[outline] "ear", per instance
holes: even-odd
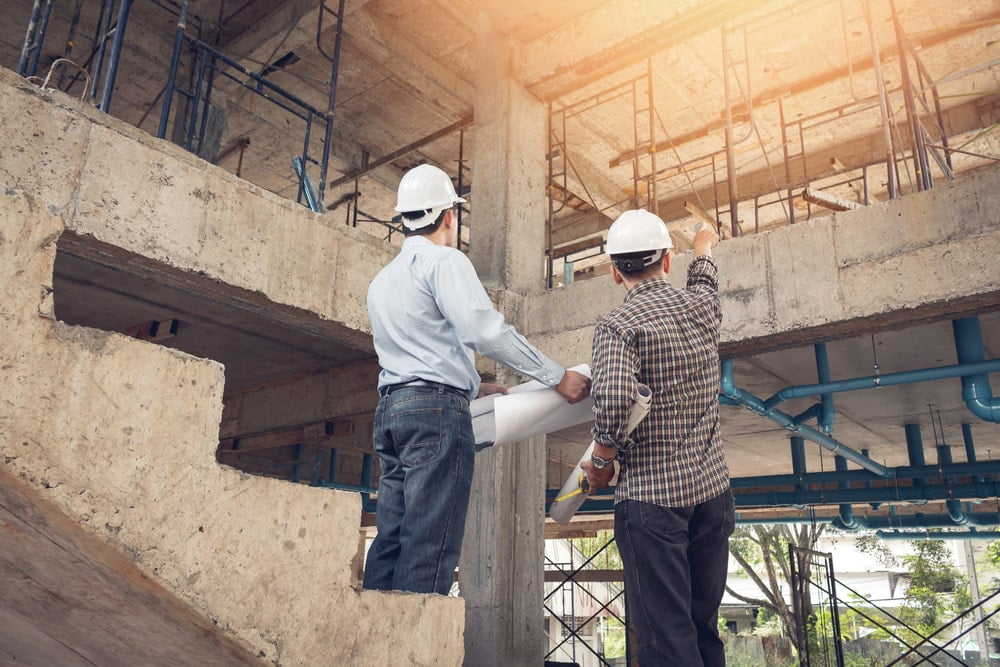
[[[665,250],[662,262],[663,274],[669,274],[670,268],[670,264],[671,254],[669,250]]]
[[[619,285],[623,284],[623,279],[622,275],[614,264],[612,262],[611,269],[611,274],[613,279],[615,283]]]

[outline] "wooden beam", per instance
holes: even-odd
[[[614,530],[614,519],[613,514],[601,515],[586,514],[582,515],[577,514],[568,524],[562,525],[556,523],[550,519],[545,520],[545,539],[558,539],[582,536],[595,536],[598,532]]]
[[[613,570],[585,569],[574,572],[572,580],[579,583],[598,582],[604,583],[623,582],[623,570]],[[544,575],[544,580],[547,582],[564,583],[571,580],[571,577],[566,573],[556,570],[550,570],[546,569]]]
[[[836,211],[856,210],[864,208],[864,205],[834,194],[825,192],[811,187],[805,187],[802,197],[807,201]]]
[[[539,38],[525,44],[522,51],[523,79],[528,90],[544,101],[550,101],[659,53],[692,37],[712,30],[731,18],[748,13],[765,4],[768,0],[745,0],[739,3],[726,0],[701,0],[694,2],[678,3],[671,0],[618,0],[603,4]]]

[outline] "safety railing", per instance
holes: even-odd
[[[296,167],[298,183],[297,200],[315,211],[324,212],[323,203],[332,142],[333,114],[343,28],[344,0],[340,0],[338,12],[331,10],[322,2],[317,37],[318,50],[332,63],[327,109],[319,109],[267,79],[268,66],[256,73],[201,39],[202,19],[189,14],[190,0],[142,0],[149,6],[164,10],[177,17],[170,62],[164,87],[151,109],[161,100],[160,117],[156,133],[157,138],[174,138],[187,150],[199,155],[204,154],[210,129],[211,99],[218,79],[226,79],[281,109],[302,122],[303,142]],[[85,60],[80,64],[70,58],[83,4],[78,2],[70,20],[70,36],[61,61],[74,66],[80,71],[71,77],[61,74],[54,86],[69,92],[82,76],[88,81],[83,95],[90,98],[99,109],[108,113],[115,94],[115,84],[120,67],[132,8],[137,0],[101,0],[97,10],[97,28]],[[35,0],[27,28],[17,73],[32,80],[37,78],[41,54],[44,50],[51,16],[57,3],[52,0]],[[331,56],[319,43],[323,27],[323,15],[329,13],[336,17],[335,43]],[[306,186],[306,171],[310,165],[319,167],[317,187],[310,191]],[[184,112],[173,112],[178,96],[187,102]],[[171,121],[183,130],[171,132]],[[313,139],[317,129],[322,135],[318,143]],[[242,153],[248,142],[241,143],[241,167]]]
[[[840,621],[840,609],[855,613],[900,646],[900,654],[886,663],[886,667],[897,665],[952,665],[964,667],[970,665],[956,652],[947,649],[988,622],[1000,612],[1000,590],[995,591],[957,614],[932,632],[925,634],[834,576],[832,555],[801,548],[790,545],[790,572],[794,611],[798,629],[797,644],[801,667],[843,667],[845,659]],[[948,638],[943,636],[958,624],[961,630]],[[963,626],[968,617],[975,619],[969,626]],[[851,597],[842,597],[838,590],[845,592]]]

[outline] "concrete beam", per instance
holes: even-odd
[[[165,279],[183,277],[188,288],[203,289],[207,297],[220,298],[264,312],[291,316],[304,326],[339,339],[350,348],[371,351],[365,300],[369,282],[394,252],[364,232],[342,225],[330,226],[325,217],[239,179],[172,144],[154,138],[61,93],[41,93],[8,70],[0,70],[0,117],[23,119],[0,136],[0,154],[12,155],[28,149],[37,159],[0,161],[0,182],[33,193],[62,215],[79,252],[135,258],[152,272],[160,265]],[[316,270],[328,270],[323,289],[317,289]]]
[[[289,51],[316,49],[317,32],[322,8],[316,0],[291,0],[274,4],[273,10],[249,29],[238,35],[229,36],[222,43],[224,52],[231,55],[249,69],[259,72],[264,67],[258,63],[269,63]],[[345,4],[345,27],[349,25],[348,17],[365,6],[370,0],[348,0]],[[335,15],[328,12],[323,17],[324,32],[330,33],[336,26]],[[338,7],[338,0],[324,0],[324,5],[334,13]]]
[[[454,104],[458,105],[460,114],[467,115],[471,112],[475,95],[474,85],[462,78],[451,68],[446,66],[429,54],[424,48],[413,41],[409,34],[397,27],[397,22],[391,17],[381,15],[374,7],[365,7],[354,16],[348,32],[348,43],[377,62],[385,64],[397,82],[427,104],[435,104],[438,97],[451,101],[447,108],[450,116],[455,113]]]
[[[540,664],[543,654],[542,582],[545,449],[545,437],[478,453],[459,573],[459,585],[466,604],[466,664],[486,667],[512,664],[523,665]],[[514,81],[511,65],[516,45],[493,28],[485,14],[480,13],[477,34],[477,86],[475,151],[472,168],[476,209],[488,216],[477,226],[471,257],[485,283],[501,289],[498,307],[518,327],[518,295],[541,290],[544,242],[544,200],[537,195],[545,190],[546,174],[544,158],[546,116],[544,107]],[[515,374],[505,369],[498,374],[500,383],[516,384]]]
[[[721,343],[723,356],[747,356],[791,346],[901,327],[923,321],[966,316],[995,308],[1000,296],[1000,276],[995,268],[1000,251],[1000,167],[994,167],[897,199],[777,229],[765,234],[746,236],[721,243],[714,252],[719,268],[723,316]],[[560,363],[578,363],[589,358],[594,321],[620,303],[624,293],[606,278],[596,278],[524,299],[522,315],[526,333]],[[683,285],[691,254],[675,255],[670,276],[675,286]]]
[[[621,0],[603,4],[573,21],[525,45],[520,77],[529,91],[543,100],[549,101],[658,53],[693,36],[715,28],[737,15],[744,15],[765,4],[767,0],[752,0],[736,3],[725,0]]]
[[[494,32],[486,16],[481,13],[478,45],[479,81],[475,114],[475,151],[472,162],[472,190],[475,194],[476,209],[505,223],[475,225],[476,233],[471,258],[485,284],[522,293],[536,292],[543,288],[542,271],[545,242],[544,233],[545,203],[538,195],[546,190],[547,168],[544,157],[546,119],[545,108],[515,81],[513,65],[515,57],[513,41]],[[490,43],[492,50],[485,49],[483,41]]]

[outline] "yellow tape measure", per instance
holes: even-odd
[[[581,472],[578,482],[578,488],[572,491],[557,497],[553,502],[554,503],[562,502],[580,494],[589,492],[589,485],[587,482],[586,475]]]

